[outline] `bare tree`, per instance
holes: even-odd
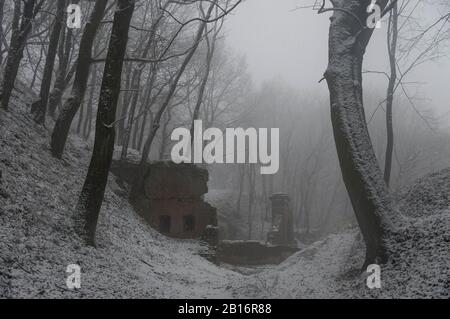
[[[94,65],[92,68],[91,82],[90,86],[91,86],[88,100],[87,101],[87,112],[86,119],[85,119],[82,131],[83,132],[83,136],[85,139],[89,139],[91,133],[92,125],[93,112],[94,96],[97,86],[98,70],[98,66]]]
[[[89,245],[95,245],[95,235],[98,218],[103,199],[114,148],[115,132],[115,128],[112,124],[115,120],[116,108],[120,92],[122,68],[125,55],[129,29],[135,6],[135,0],[118,0],[111,34],[109,47],[106,60],[97,114],[94,148],[86,179],[83,186],[76,209],[77,214],[82,218],[81,224],[78,224],[78,229],[83,237]]]
[[[61,111],[56,121],[51,138],[51,151],[53,156],[57,158],[61,158],[63,153],[70,127],[76,113],[80,107],[86,91],[92,57],[91,53],[94,41],[107,5],[108,0],[97,0],[90,17],[86,25],[81,39],[76,66],[75,77],[71,93],[69,97],[62,107]]]
[[[58,44],[63,23],[64,14],[66,6],[66,0],[59,0],[57,3],[56,14],[54,20],[53,27],[50,36],[50,40],[41,84],[39,96],[38,100],[33,103],[31,107],[31,112],[34,116],[35,121],[40,124],[45,124],[45,120],[48,98],[49,98],[50,88],[52,80],[54,65],[57,52]]]
[[[134,67],[131,78],[132,97],[129,103],[131,103],[127,122],[127,126],[122,129],[123,133],[118,137],[122,139],[121,142],[122,146],[121,159],[126,159],[128,149],[131,136],[131,132],[135,118],[135,110],[137,106],[139,97],[139,88],[145,64],[140,62],[138,65]],[[157,18],[152,23],[146,45],[141,55],[141,59],[146,59],[155,44],[155,37],[156,37],[158,28],[164,17],[164,11],[160,9]],[[152,72],[149,76],[151,79],[153,76],[153,80],[150,79],[150,86],[153,87],[154,83],[155,72],[157,71],[156,67],[152,67],[150,72]],[[170,2],[168,0],[161,9],[166,9]],[[126,116],[126,107],[124,107],[122,111],[122,116]]]
[[[221,20],[221,24],[219,26],[218,21],[214,22],[213,33],[211,39],[209,38],[207,28],[205,29],[206,33],[205,37],[206,39],[207,49],[205,63],[205,68],[203,76],[200,85],[197,100],[193,113],[191,127],[190,131],[191,133],[191,144],[194,140],[194,122],[199,118],[200,108],[202,104],[205,91],[206,87],[209,77],[217,39],[223,25],[224,20]],[[205,13],[202,8],[203,19],[205,17]]]
[[[75,64],[70,68],[70,62],[71,54],[73,50],[73,42],[74,38],[72,30],[68,28],[65,28],[65,31],[61,32],[60,37],[58,49],[58,68],[56,73],[56,77],[54,82],[53,87],[49,96],[48,105],[48,115],[55,119],[56,110],[61,101],[64,91],[68,85],[75,72]]]
[[[432,128],[429,122],[417,109],[414,102],[414,97],[409,94],[404,83],[408,74],[418,66],[430,60],[436,60],[442,55],[438,49],[442,41],[447,39],[444,27],[448,21],[449,15],[444,15],[426,27],[419,23],[415,17],[415,13],[422,8],[426,8],[425,4],[421,5],[421,1],[417,1],[412,5],[413,1],[409,0],[402,0],[394,3],[389,13],[387,33],[387,44],[389,63],[389,72],[365,71],[365,73],[373,73],[385,75],[388,79],[388,83],[386,99],[380,103],[370,118],[371,119],[382,104],[386,103],[386,149],[385,154],[384,177],[385,182],[389,187],[390,183],[394,150],[394,129],[393,106],[396,93],[399,89],[407,99],[411,107],[430,129]],[[412,38],[410,34],[416,34]]]
[[[393,113],[394,92],[397,79],[397,66],[396,62],[398,35],[398,21],[399,17],[398,12],[398,5],[396,2],[390,12],[387,36],[387,41],[390,71],[386,102],[386,118],[387,142],[385,155],[384,176],[384,180],[389,187],[391,173],[394,144]]]
[[[0,98],[2,107],[7,109],[14,86],[20,64],[23,57],[23,52],[28,38],[33,26],[33,21],[43,4],[45,0],[28,0],[24,1],[18,0],[14,0],[14,13],[12,27],[12,32],[5,70],[3,80],[2,90]],[[23,12],[21,9],[21,3],[24,2]]]
[[[185,57],[180,67],[170,85],[166,96],[158,111],[155,114],[149,135],[145,143],[138,171],[131,195],[135,194],[135,191],[142,185],[143,179],[143,172],[149,155],[151,146],[160,125],[160,121],[166,109],[170,103],[182,76],[198,47],[209,19],[215,6],[215,1],[212,1],[208,9],[204,20],[200,22],[194,41],[194,45],[190,48],[189,52]]]
[[[371,4],[371,0],[332,0],[333,8],[328,9],[324,8],[325,2],[319,12],[333,11],[329,33],[329,64],[325,74],[330,93],[331,117],[336,147],[344,181],[351,200],[354,211],[366,244],[366,255],[363,268],[372,263],[385,263],[389,255],[386,244],[387,235],[390,225],[389,216],[393,209],[388,191],[378,164],[369,134],[366,122],[363,105],[362,70],[362,65],[366,48],[374,31],[366,26],[367,9]],[[387,6],[388,0],[377,1],[384,15],[396,1]]]
[[[5,37],[4,33],[3,24],[4,8],[5,0],[0,0],[0,67],[1,67],[3,60],[3,48],[2,50],[3,44],[3,40]]]

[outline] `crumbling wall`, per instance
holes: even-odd
[[[217,218],[216,209],[202,199],[207,192],[208,171],[192,164],[178,164],[163,161],[148,164],[144,173],[144,182],[142,188],[137,190],[137,193],[130,196],[133,200],[132,205],[145,219],[154,228],[172,237],[181,238],[200,238],[208,225],[217,226]],[[127,183],[132,184],[137,168],[137,164],[126,162],[114,161],[111,169],[114,174]]]

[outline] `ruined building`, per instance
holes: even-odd
[[[267,242],[262,242],[254,240],[239,240],[235,241],[231,240],[221,240],[218,246],[218,254],[217,258],[219,262],[240,265],[251,265],[278,264],[293,254],[298,251],[294,235],[294,230],[293,215],[290,206],[290,199],[288,195],[283,193],[275,193],[270,198],[272,205],[272,228],[268,235]]]
[[[208,171],[191,164],[176,164],[166,161],[147,164],[143,185],[137,194],[133,194],[133,205],[137,211],[152,227],[169,236],[177,238],[200,238],[204,233],[207,226],[217,226],[217,218],[216,209],[203,200],[203,195],[207,193]],[[132,183],[132,178],[136,173],[137,165],[129,162],[113,162],[112,171],[115,175],[128,183]]]

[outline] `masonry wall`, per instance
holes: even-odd
[[[147,165],[143,187],[135,195],[133,205],[136,209],[152,227],[169,236],[179,238],[197,238],[201,237],[207,225],[217,226],[217,216],[216,209],[203,200],[203,195],[207,193],[208,171],[192,164],[175,164],[171,162],[158,162]],[[114,162],[112,166],[112,172],[127,182],[131,183],[130,175],[134,176],[137,165],[129,162]]]

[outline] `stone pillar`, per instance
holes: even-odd
[[[276,193],[278,194],[273,194],[270,198],[272,205],[272,229],[268,235],[268,240],[270,244],[277,245],[281,245],[290,246],[295,245],[294,234],[294,229],[293,216],[292,211],[290,207],[290,199],[288,195],[283,193]]]

